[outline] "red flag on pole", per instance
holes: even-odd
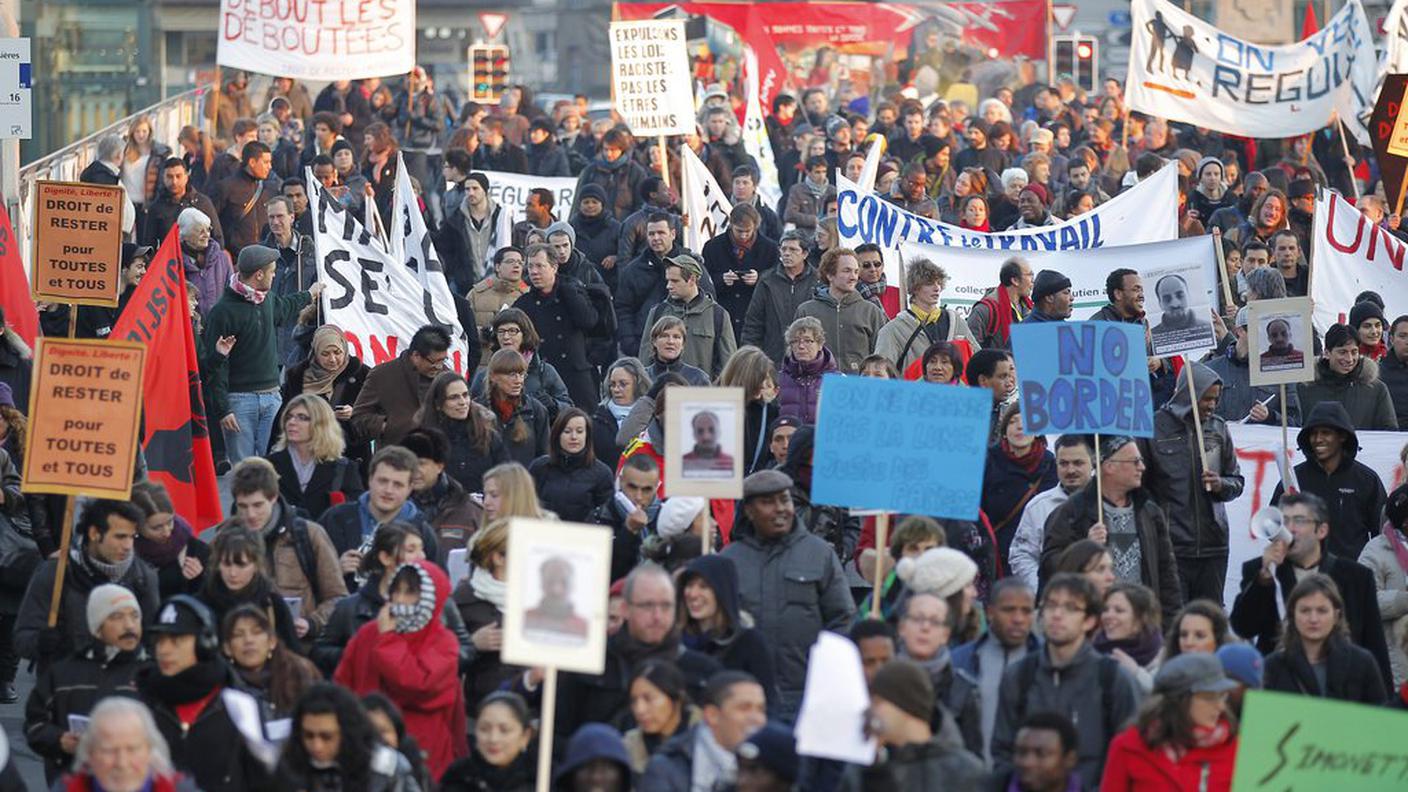
[[[0,305],[5,317],[5,323],[12,329],[33,349],[39,329],[38,313],[31,294],[29,280],[25,272],[8,213],[0,201]]]
[[[110,338],[143,342],[148,348],[143,386],[144,410],[143,448],[150,478],[165,485],[177,511],[197,532],[219,522],[223,516],[219,500],[189,304],[177,228],[171,228],[114,327]]]
[[[1301,32],[1301,40],[1306,39],[1320,31],[1320,26],[1315,11],[1313,2],[1307,4]]]

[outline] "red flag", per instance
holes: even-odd
[[[1310,37],[1320,31],[1320,26],[1314,10],[1314,3],[1312,2],[1307,4],[1306,11],[1303,21],[1301,36],[1302,40]]]
[[[114,328],[110,338],[143,342],[148,348],[145,365],[143,446],[150,478],[165,485],[177,510],[198,532],[221,521],[223,515],[219,500],[189,304],[177,229],[173,227],[160,247]]]
[[[0,202],[0,305],[5,317],[5,323],[19,335],[31,348],[35,345],[39,327],[38,314],[30,292],[29,281],[26,275],[8,214],[2,202]]]

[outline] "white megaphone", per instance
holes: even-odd
[[[1285,527],[1283,514],[1279,508],[1272,506],[1266,506],[1256,512],[1253,516],[1251,522],[1251,532],[1254,537],[1269,542],[1282,541],[1289,544],[1292,540],[1292,536]]]

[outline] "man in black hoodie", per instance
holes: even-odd
[[[1366,543],[1378,532],[1386,500],[1386,492],[1379,474],[1356,459],[1359,448],[1357,434],[1343,405],[1328,401],[1315,404],[1297,436],[1297,444],[1307,459],[1294,468],[1300,491],[1315,494],[1325,501],[1329,509],[1329,532],[1324,548],[1338,557],[1357,560]],[[1284,491],[1284,482],[1278,482],[1271,498],[1272,505],[1279,503]]]

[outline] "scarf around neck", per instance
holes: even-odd
[[[1025,453],[1019,456],[1015,452],[1005,435],[1000,442],[1000,447],[1003,454],[1025,472],[1029,474],[1035,473],[1043,462],[1046,449],[1046,437],[1037,437]]]
[[[1192,729],[1193,744],[1191,748],[1203,749],[1215,747],[1224,743],[1233,737],[1230,723],[1225,719],[1220,719],[1216,725],[1209,727],[1194,725]],[[1172,762],[1176,763],[1191,750],[1174,744],[1170,743],[1163,746],[1163,751]]]
[[[506,600],[506,583],[497,579],[485,567],[475,567],[471,574],[469,583],[472,591],[477,597],[493,604],[501,613],[504,609]]]
[[[1148,626],[1141,633],[1124,639],[1114,640],[1108,638],[1103,629],[1098,630],[1092,641],[1093,648],[1102,655],[1110,655],[1116,649],[1121,650],[1142,667],[1148,667],[1163,649],[1163,636],[1161,632]]]
[[[336,378],[342,374],[350,362],[347,341],[340,328],[330,324],[321,326],[315,331],[311,347],[312,351],[308,360],[308,365],[304,372],[302,383],[303,393],[318,395],[331,398]],[[318,353],[329,346],[337,346],[343,353],[343,363],[335,369],[324,368],[319,361]]]
[[[246,284],[239,280],[237,275],[232,275],[229,282],[229,288],[237,294],[249,302],[255,305],[261,305],[267,296],[269,292],[261,292]]]
[[[85,551],[86,542],[74,545],[70,551],[70,560],[75,563],[107,579],[108,582],[117,583],[127,574],[136,558],[136,552],[131,553],[123,561],[112,563],[102,561]]]
[[[174,563],[185,549],[192,536],[191,526],[178,516],[173,515],[173,528],[171,536],[162,544],[147,538],[139,533],[134,542],[135,553],[150,564],[159,568]]]

